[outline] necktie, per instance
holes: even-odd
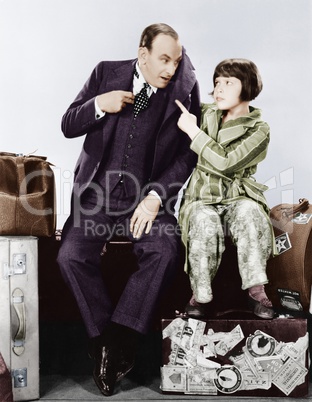
[[[135,96],[134,111],[134,117],[136,118],[140,111],[141,111],[147,108],[149,99],[147,92],[147,89],[150,88],[150,85],[146,83],[144,83],[143,87],[139,93]]]

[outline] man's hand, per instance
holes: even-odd
[[[159,199],[154,194],[149,194],[139,203],[132,216],[130,220],[130,230],[134,238],[140,238],[145,228],[145,232],[147,235],[150,231],[153,223],[158,213],[161,203]]]
[[[127,104],[134,104],[134,96],[132,92],[117,90],[98,95],[96,100],[99,107],[103,112],[112,113],[117,113],[121,111]]]
[[[193,140],[193,139],[200,130],[198,126],[197,125],[197,120],[195,115],[189,113],[187,109],[184,106],[179,100],[175,100],[176,104],[178,105],[182,112],[182,113],[177,123],[179,128],[183,131]]]

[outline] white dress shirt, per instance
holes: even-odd
[[[146,81],[140,69],[138,62],[136,64],[136,69],[139,75],[138,79],[134,73],[133,82],[133,93],[135,96],[140,92],[143,87],[144,83],[146,83]],[[95,115],[96,119],[99,119],[105,116],[105,112],[102,111],[99,106],[97,101],[97,97],[95,97]],[[152,94],[157,92],[157,88],[151,85],[150,85],[147,90],[147,94],[149,98]]]

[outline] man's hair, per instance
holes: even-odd
[[[233,77],[237,78],[241,81],[242,85],[242,90],[240,96],[241,101],[250,101],[256,98],[262,90],[263,86],[261,77],[257,67],[253,62],[247,59],[239,58],[231,58],[221,61],[216,67],[213,76],[213,84],[215,88],[215,78],[222,77]]]
[[[146,27],[142,33],[140,40],[139,47],[146,47],[150,52],[152,48],[152,44],[155,38],[160,34],[168,35],[172,37],[174,39],[178,41],[179,37],[177,33],[173,28],[168,25],[164,23],[156,23]]]

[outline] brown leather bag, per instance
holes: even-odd
[[[56,221],[55,202],[55,185],[54,174],[50,163],[42,156],[29,155],[27,156],[4,152],[0,152],[0,235],[19,235],[50,236],[54,233]]]
[[[311,294],[312,276],[312,207],[307,199],[301,198],[298,204],[280,204],[272,208],[270,212],[270,216],[273,226],[276,239],[276,243],[279,255],[273,258],[269,259],[267,266],[267,274],[269,279],[269,283],[266,287],[267,293],[273,304],[276,309],[295,312],[302,311],[309,312]]]

